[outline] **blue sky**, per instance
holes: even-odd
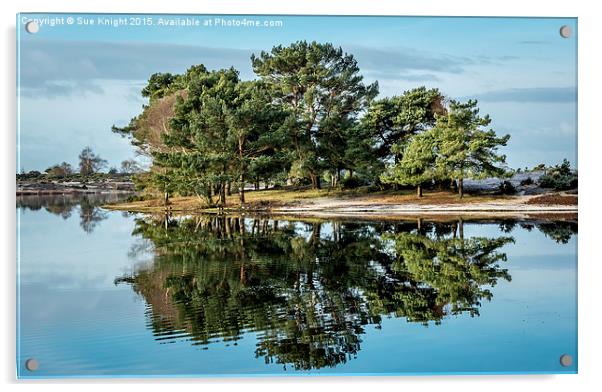
[[[570,25],[577,32],[576,19],[396,17],[206,16],[188,17],[199,22],[199,26],[158,26],[159,21],[181,20],[187,16],[165,15],[20,14],[17,18],[18,30],[20,157],[17,170],[43,170],[55,163],[66,161],[76,165],[78,152],[88,144],[113,166],[136,155],[127,140],[111,133],[111,124],[124,125],[141,111],[144,101],[139,93],[149,75],[156,72],[181,73],[191,65],[201,63],[212,69],[234,66],[245,80],[254,77],[249,60],[250,54],[303,39],[334,43],[356,57],[367,83],[378,79],[381,96],[391,96],[421,85],[439,88],[446,96],[456,99],[477,98],[482,112],[491,115],[496,132],[513,136],[504,151],[511,167],[530,167],[539,163],[556,164],[566,157],[576,165],[577,134],[576,101],[576,37],[565,39],[559,36],[559,26]],[[223,27],[225,20],[282,21],[281,27]],[[30,19],[39,19],[42,25],[38,34],[24,33],[23,24]],[[105,19],[118,24],[124,17],[128,25],[98,25]],[[78,24],[78,17],[82,21],[94,21],[94,25]],[[152,26],[145,25],[147,16],[151,18]],[[74,24],[67,24],[67,17],[73,17]]]

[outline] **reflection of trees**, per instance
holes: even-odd
[[[70,218],[73,212],[79,207],[80,226],[86,233],[90,234],[100,222],[108,218],[108,214],[99,208],[99,206],[124,199],[128,195],[124,194],[59,194],[55,195],[23,195],[17,196],[17,208],[21,208],[27,210],[37,211],[43,208],[48,212],[66,219]]]
[[[102,210],[89,200],[89,199],[85,197],[81,199],[79,206],[80,222],[80,226],[87,234],[91,234],[97,225],[102,221],[108,218],[108,213]]]
[[[138,219],[135,233],[154,245],[155,259],[152,265],[117,280],[128,283],[150,303],[150,324],[158,340],[167,340],[185,336],[195,344],[204,345],[221,340],[234,343],[247,331],[255,331],[258,336],[256,355],[266,361],[292,365],[296,369],[332,367],[355,356],[360,349],[365,326],[371,324],[379,327],[383,316],[405,317],[410,322],[439,322],[446,315],[466,312],[474,316],[482,298],[491,299],[490,287],[500,278],[510,280],[509,274],[498,265],[506,256],[498,250],[513,239],[463,238],[463,224],[400,223],[307,223],[225,217],[177,219],[167,217],[158,220]]]
[[[549,221],[521,222],[520,227],[525,230],[532,231],[535,227],[546,236],[558,243],[567,244],[573,236],[578,233],[578,225],[577,221],[565,220],[567,221]],[[508,219],[503,221],[499,224],[500,230],[506,233],[512,232],[519,222],[511,219]]]
[[[411,287],[410,291],[403,285],[399,286],[397,295],[405,302],[414,304],[408,307],[413,313],[403,315],[411,319],[425,322],[431,320],[439,321],[445,313],[457,314],[466,312],[472,316],[479,315],[478,309],[482,299],[490,300],[493,296],[490,287],[494,286],[500,278],[510,281],[511,278],[506,269],[500,268],[499,261],[506,261],[506,254],[496,251],[514,240],[510,237],[501,237],[493,239],[481,237],[465,238],[433,238],[415,233],[403,233],[390,237],[394,240],[397,259],[392,268],[399,274],[406,277]],[[444,306],[450,307],[447,312],[443,311]],[[434,306],[429,302],[434,300]]]
[[[558,243],[567,244],[574,234],[577,234],[578,230],[578,224],[575,222],[546,222],[537,225],[537,228],[547,237],[552,239]]]

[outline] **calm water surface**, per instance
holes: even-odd
[[[577,221],[511,221],[465,222],[322,220],[295,221],[261,217],[232,218],[151,216],[105,211],[97,206],[118,196],[74,197],[17,197],[17,216],[19,229],[17,361],[19,377],[43,377],[189,375],[497,373],[573,373],[577,371],[577,310],[576,305]],[[30,373],[24,365],[28,357],[39,361],[39,370]],[[574,357],[573,365],[562,368],[558,358],[565,353]]]

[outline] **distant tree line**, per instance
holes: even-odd
[[[95,175],[107,167],[108,162],[97,154],[87,145],[80,153],[78,157],[78,167],[76,171],[70,163],[64,161],[58,164],[53,165],[49,167],[42,173],[38,171],[23,172],[17,175],[17,179],[34,179],[43,176],[53,178],[67,178],[77,174],[84,177]],[[138,163],[134,160],[129,159],[122,162],[120,172],[117,168],[112,167],[108,170],[108,174],[131,174],[140,173],[142,170]]]
[[[480,116],[476,101],[460,102],[446,99],[438,89],[416,88],[392,97],[377,99],[379,83],[365,84],[355,57],[328,43],[298,41],[288,46],[278,46],[250,58],[257,79],[242,81],[234,68],[211,71],[202,65],[191,66],[184,74],[155,73],[141,92],[149,101],[140,114],[124,127],[113,126],[113,131],[130,138],[139,151],[152,159],[151,172],[139,177],[144,186],[169,194],[196,195],[210,205],[224,205],[227,195],[236,189],[242,206],[245,202],[245,187],[276,184],[306,184],[315,189],[321,188],[325,180],[331,186],[369,185],[381,190],[388,187],[415,186],[420,197],[423,185],[442,184],[453,185],[463,197],[463,180],[505,175],[505,156],[497,151],[509,141],[509,135],[499,137],[488,127],[491,121],[488,116]]]

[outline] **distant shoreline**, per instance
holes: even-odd
[[[17,178],[16,187],[16,196],[35,195],[67,195],[90,194],[109,193],[122,194],[135,192],[135,187],[130,177],[126,175],[118,175],[98,174],[94,176],[77,178],[42,179],[38,178],[28,179],[21,179]]]
[[[135,193],[131,190],[104,189],[93,189],[89,190],[83,189],[51,189],[29,190],[24,190],[16,189],[16,196],[43,195],[64,195],[105,194],[130,194]]]

